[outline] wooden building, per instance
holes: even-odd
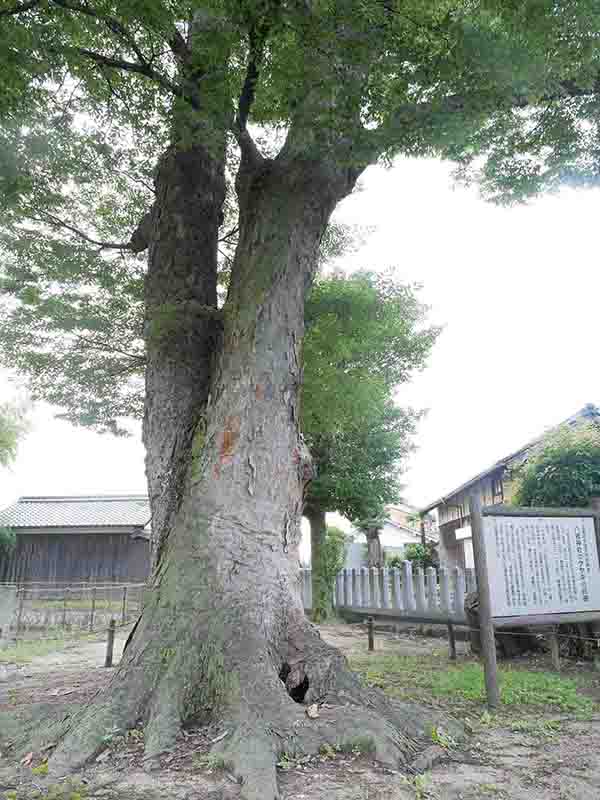
[[[591,422],[600,422],[600,410],[591,403],[543,435],[529,442],[519,449],[501,459],[482,472],[422,509],[421,513],[437,512],[439,531],[439,553],[440,563],[446,566],[458,566],[462,568],[474,568],[469,508],[469,496],[474,490],[479,494],[483,506],[505,503],[510,504],[513,494],[511,473],[514,469],[522,465],[551,432],[562,426],[566,425],[574,427]]]
[[[120,496],[44,497],[22,497],[14,504],[0,512],[0,527],[15,531],[16,545],[7,557],[0,554],[0,582],[95,582],[144,582],[148,576],[150,560],[149,534],[150,512],[148,498],[143,495]]]

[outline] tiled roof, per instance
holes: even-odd
[[[27,497],[22,497],[14,504],[0,512],[0,527],[22,528],[75,527],[107,527],[120,526],[144,528],[150,521],[150,510],[148,497],[144,495],[122,495],[118,496]]]

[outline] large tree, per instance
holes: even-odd
[[[353,521],[384,516],[384,505],[399,499],[401,462],[410,451],[418,413],[394,404],[394,392],[423,366],[438,332],[437,328],[425,326],[426,309],[419,301],[414,287],[402,285],[388,276],[362,272],[346,278],[336,276],[316,282],[306,302],[305,311],[304,381],[302,391],[301,428],[312,455],[315,474],[306,492],[304,514],[310,522],[313,611],[314,620],[324,619],[330,606],[329,587],[322,575],[320,554],[326,528],[326,512],[337,510]]]
[[[52,770],[83,764],[101,749],[107,731],[145,718],[148,758],[171,746],[184,720],[210,711],[229,733],[218,745],[243,781],[245,798],[273,798],[277,795],[275,763],[279,750],[305,752],[358,731],[373,738],[378,757],[393,764],[413,751],[412,739],[425,731],[425,714],[363,690],[338,652],[324,643],[303,615],[297,576],[297,551],[304,486],[311,476],[310,458],[298,432],[304,297],[316,270],[318,247],[332,212],[368,164],[392,154],[446,154],[478,167],[491,151],[491,178],[502,192],[555,183],[562,174],[597,177],[600,8],[594,0],[558,4],[553,0],[435,0],[360,0],[230,0],[1,0],[0,109],[3,124],[2,171],[4,242],[11,288],[22,301],[35,305],[53,302],[73,320],[72,335],[92,342],[102,332],[78,326],[92,295],[100,293],[117,317],[127,315],[127,299],[113,291],[113,275],[120,271],[131,277],[130,294],[143,293],[145,370],[144,437],[155,549],[152,589],[111,688],[71,721],[51,760]],[[218,307],[217,280],[220,227],[227,214],[226,175],[234,171],[239,215],[236,247],[225,305]],[[318,720],[308,721],[292,699],[329,701]],[[268,150],[254,135],[259,125],[281,137],[281,147]],[[127,375],[139,354],[125,350],[118,380]],[[146,268],[127,256],[147,251]],[[87,276],[91,283],[87,293],[72,288]],[[118,341],[118,322],[106,331]],[[42,345],[38,363],[49,361]],[[106,394],[115,375],[106,375]]]

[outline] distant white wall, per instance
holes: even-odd
[[[356,568],[366,564],[366,538],[363,533],[358,532],[346,518],[337,513],[327,513],[326,518],[327,525],[337,527],[346,532],[353,535],[353,541],[349,546],[346,561],[346,568]],[[419,543],[421,536],[417,533],[413,535],[404,531],[393,525],[385,523],[380,532],[380,542],[385,551],[393,555],[402,555],[407,544]],[[307,520],[302,518],[302,537],[300,545],[300,561],[303,565],[310,566],[310,528]]]
[[[310,527],[307,519],[303,517],[301,523],[301,529],[302,535],[299,550],[299,559],[302,564],[310,565]],[[326,514],[326,524],[340,529],[347,533],[352,533],[354,530],[352,524],[344,517],[336,512]]]

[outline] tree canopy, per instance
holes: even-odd
[[[384,505],[398,499],[401,462],[410,451],[419,413],[409,408],[402,408],[393,403],[396,390],[424,365],[439,329],[425,324],[426,309],[418,299],[415,287],[402,285],[389,276],[363,272],[346,278],[337,276],[317,281],[307,300],[305,311],[304,378],[302,392],[302,430],[316,465],[316,475],[309,486],[306,503],[323,510],[336,510],[353,520],[373,516],[382,511]]]
[[[600,174],[598,112],[600,10],[594,0],[558,5],[550,0],[423,3],[419,0],[399,4],[377,1],[344,4],[152,2],[127,3],[50,0],[15,2],[0,8],[2,51],[0,58],[0,250],[4,294],[16,299],[0,322],[3,362],[30,374],[33,392],[62,407],[71,420],[118,431],[120,416],[141,415],[139,375],[143,367],[143,287],[149,211],[155,200],[154,175],[157,159],[173,135],[172,118],[178,119],[178,135],[191,141],[196,118],[207,103],[229,133],[227,172],[234,179],[248,120],[269,132],[255,141],[266,156],[276,154],[289,127],[321,131],[304,145],[316,152],[343,131],[353,136],[352,157],[360,167],[384,154],[437,154],[456,160],[461,178],[479,181],[486,195],[500,202],[512,202],[566,182],[593,185]],[[232,180],[224,205],[220,249],[230,256],[239,228]],[[68,374],[86,375],[73,394]],[[109,341],[112,355],[100,363]]]

